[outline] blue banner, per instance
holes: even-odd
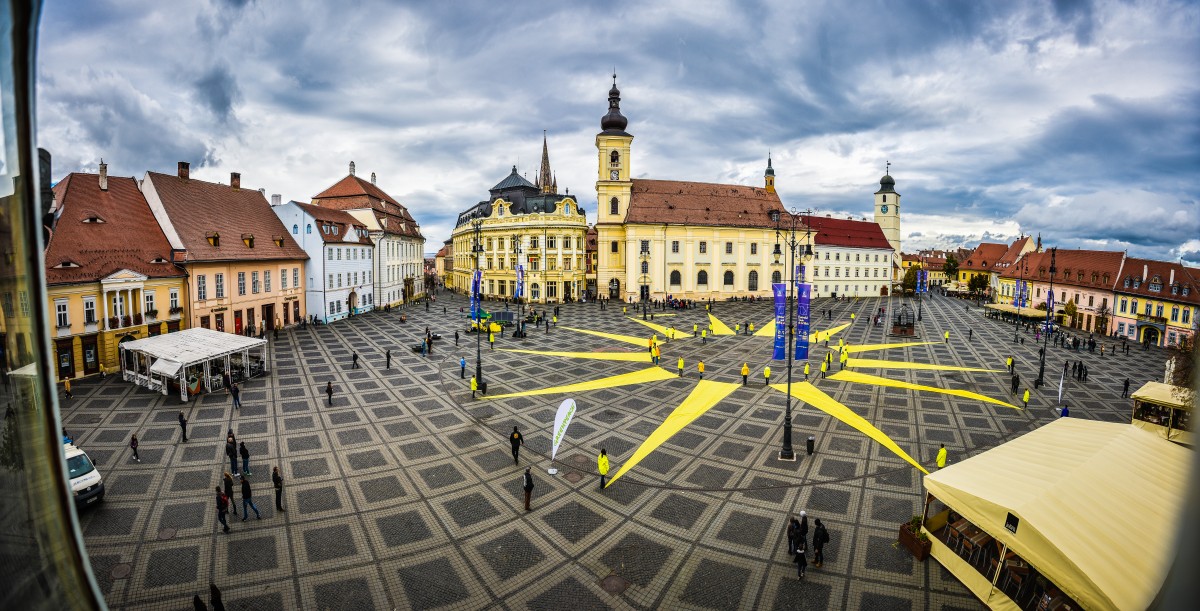
[[[515,297],[519,299],[523,297],[524,291],[524,266],[522,264],[517,266],[516,292]]]
[[[480,302],[481,282],[482,274],[481,270],[475,270],[474,273],[472,283],[471,310],[471,319],[477,319],[479,310]]]
[[[1019,307],[1021,300],[1021,295],[1022,287],[1019,282],[1014,285],[1014,293],[1011,306],[1015,307]]]
[[[784,360],[786,357],[786,316],[787,310],[786,297],[787,285],[783,283],[772,283],[774,297],[775,313],[775,336],[773,358],[775,360]]]
[[[809,350],[810,302],[810,295],[811,285],[803,282],[799,287],[797,303],[797,326],[795,344],[795,360],[807,360]]]

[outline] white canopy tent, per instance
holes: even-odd
[[[169,381],[176,380],[180,383],[180,399],[187,400],[189,370],[196,379],[196,387],[202,380],[205,390],[211,392],[215,381],[219,384],[221,370],[233,372],[231,357],[240,356],[240,367],[245,379],[265,370],[265,362],[267,341],[203,328],[193,328],[119,344],[123,379],[168,395]],[[213,361],[220,361],[217,375],[213,376],[212,365]],[[257,364],[251,360],[251,350],[258,350]]]

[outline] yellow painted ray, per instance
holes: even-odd
[[[998,370],[957,366],[900,361],[869,359],[849,358],[845,367],[852,368],[864,368],[899,369],[922,370],[959,371],[984,372],[1001,372],[1005,370]]]
[[[873,344],[865,345],[846,345],[846,352],[852,353],[879,350],[934,344],[938,342],[909,342],[907,343]]]
[[[792,396],[812,406],[849,425],[882,445],[919,470],[927,474],[927,470],[909,455],[885,434],[864,418],[852,410],[823,392],[808,382],[792,383]],[[787,384],[775,384],[772,388],[786,394]]]
[[[608,333],[590,330],[567,327],[561,327],[564,329],[605,338],[632,344],[640,347],[644,349],[648,348],[648,338]]]
[[[735,335],[735,331],[709,312],[708,317],[713,330],[712,335]]]
[[[894,380],[862,373],[842,370],[828,377],[834,380],[846,382],[907,389],[945,394],[978,400],[1019,410],[1021,408],[1012,404],[977,393],[965,390],[949,389]]]
[[[628,373],[572,384],[485,397],[489,399],[498,399],[512,397],[581,392],[664,380],[673,378],[677,376],[659,367],[648,367],[648,368]]]
[[[571,358],[616,361],[643,362],[652,362],[648,351],[630,352],[573,352],[551,351],[541,351],[517,349],[502,349],[500,351]]]
[[[809,341],[812,343],[823,340],[836,334],[849,327],[851,323],[846,323],[827,330],[817,330],[810,332]],[[767,322],[762,328],[755,332],[754,336],[769,337],[774,337],[775,329],[774,319]]]
[[[624,462],[619,470],[607,483],[606,487],[611,485],[618,479],[675,434],[718,403],[740,386],[740,384],[701,380],[689,395],[638,448],[630,458]]]
[[[659,340],[665,340],[669,333],[668,327],[647,321],[642,320],[639,318],[629,317],[629,319],[633,321],[655,330],[660,334]],[[681,340],[684,335],[680,329],[676,329],[676,338]],[[685,337],[691,337],[690,332]],[[644,339],[642,343],[646,343]]]

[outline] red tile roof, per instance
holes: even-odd
[[[302,210],[312,216],[319,224],[318,229],[324,243],[336,243],[366,245],[373,245],[372,240],[368,237],[360,237],[354,229],[363,231],[365,236],[367,229],[362,223],[348,213],[339,210],[297,202],[293,202]],[[337,226],[337,231],[326,231],[325,224]]]
[[[960,261],[959,270],[974,271],[990,271],[995,263],[1002,258],[1009,249],[1008,245],[1000,243],[982,243],[972,251],[965,261]]]
[[[405,207],[376,185],[353,175],[347,175],[330,187],[313,197],[312,204],[340,210],[346,210],[370,208],[375,214],[381,226],[387,232],[423,240],[418,224]]]
[[[1192,270],[1177,262],[1167,262],[1144,259],[1126,258],[1114,290],[1118,293],[1142,296],[1176,302],[1200,305],[1200,283],[1195,276],[1197,270]],[[1150,289],[1153,284],[1161,285],[1158,291]],[[1187,296],[1183,295],[1185,286],[1187,290]]]
[[[1055,263],[1057,271],[1053,283],[1085,288],[1113,290],[1125,256],[1123,252],[1088,250],[1072,250],[1060,249],[1056,252]],[[1050,251],[1044,251],[1040,253],[1030,252],[1023,257],[1023,264],[1011,266],[1001,273],[1001,277],[1019,279],[1025,266],[1024,262],[1028,262],[1028,270],[1024,274],[1025,279],[1041,282],[1049,282]]]
[[[777,194],[758,187],[691,182],[638,179],[633,179],[631,197],[626,223],[750,227],[773,228],[775,224],[770,217],[771,210],[787,214]]]
[[[185,275],[182,269],[171,263],[171,246],[133,178],[108,177],[108,191],[101,191],[97,174],[73,173],[61,180],[53,189],[57,203],[57,217],[45,250],[46,279],[49,285],[97,281],[123,269],[129,270],[152,278],[181,277]]]
[[[1019,259],[1023,253],[1023,250],[1032,238],[1025,236],[1013,242],[1008,249],[992,266],[992,271],[1001,272],[1009,267]]]
[[[435,257],[444,258],[448,255],[448,247],[444,245],[444,246],[437,251]]]
[[[585,252],[594,252],[598,250],[598,229],[593,225],[588,228],[585,235]]]
[[[893,249],[891,245],[877,223],[868,221],[857,221],[850,219],[840,219],[827,216],[811,216],[801,215],[801,219],[814,231],[813,242],[817,245],[824,245],[861,248]]]

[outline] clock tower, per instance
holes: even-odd
[[[874,219],[891,245],[895,253],[895,262],[900,262],[901,252],[900,213],[900,194],[895,191],[895,181],[890,175],[890,161],[887,170],[880,180],[880,189],[875,193],[874,212]]]
[[[620,286],[625,280],[626,233],[624,224],[630,202],[632,186],[630,164],[630,152],[633,136],[625,131],[629,121],[620,113],[620,94],[614,74],[609,96],[608,112],[601,120],[602,131],[596,135],[595,141],[598,153],[598,175],[596,187],[598,201],[597,220],[597,258],[598,268],[597,289],[602,297],[621,299],[624,291],[629,287]]]

